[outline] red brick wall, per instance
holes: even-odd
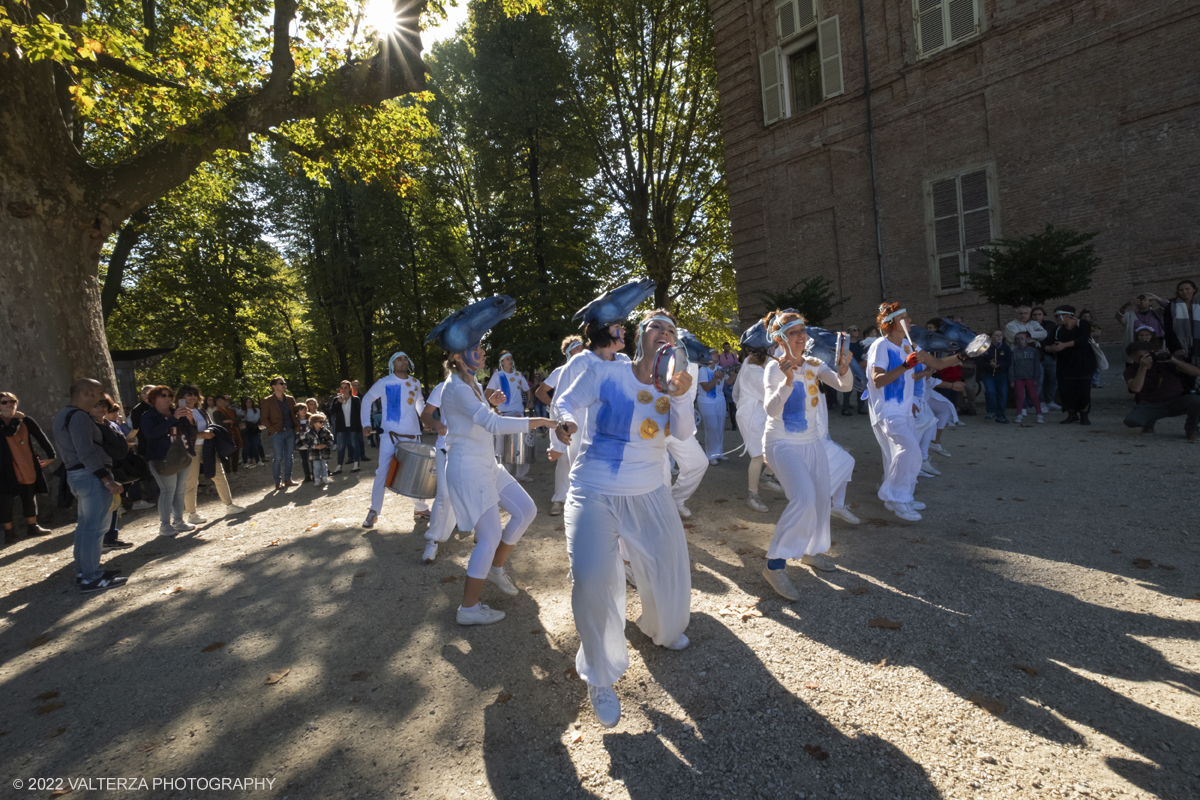
[[[982,0],[982,35],[918,61],[910,0],[866,0],[866,21],[885,278],[888,298],[904,302],[914,319],[959,314],[980,331],[1012,317],[1010,310],[987,305],[972,290],[937,294],[930,265],[924,192],[930,178],[978,164],[992,164],[996,178],[998,235],[1008,237],[1033,232],[1048,223],[1101,233],[1093,242],[1103,262],[1088,292],[1058,301],[1092,309],[1108,341],[1122,337],[1112,315],[1118,305],[1143,290],[1170,297],[1178,279],[1200,277],[1200,4],[1101,0]],[[714,19],[739,305],[744,324],[762,312],[759,290],[785,288],[814,273],[832,277],[850,301],[828,324],[868,323],[881,299],[869,163],[858,0],[821,0],[821,17],[839,15],[845,93],[801,114],[764,127],[757,56],[776,44],[774,0],[709,0]]]

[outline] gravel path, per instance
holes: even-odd
[[[767,491],[770,514],[745,507],[745,459],[712,467],[695,500],[687,531],[694,565],[691,646],[680,653],[655,647],[630,623],[631,668],[617,686],[625,714],[615,730],[600,729],[572,668],[576,647],[561,518],[548,517],[551,467],[535,464],[531,493],[542,511],[509,562],[522,594],[509,599],[488,585],[483,600],[509,614],[498,626],[466,629],[453,623],[471,543],[469,534],[450,540],[433,566],[421,565],[424,525],[413,528],[409,503],[391,495],[377,529],[362,530],[372,473],[338,475],[330,488],[269,492],[269,469],[240,472],[233,490],[253,514],[214,522],[175,540],[155,539],[156,524],[146,512],[126,518],[124,536],[135,548],[105,557],[131,577],[127,588],[83,599],[72,586],[71,527],[0,550],[0,686],[6,699],[0,726],[0,785],[28,779],[141,778],[258,778],[274,782],[253,796],[303,798],[806,797],[887,798],[1200,797],[1200,558],[1195,503],[1200,448],[1183,442],[1181,420],[1163,421],[1156,436],[1141,437],[1121,427],[1126,396],[1114,386],[1099,392],[1093,426],[1000,426],[975,416],[943,437],[952,458],[936,460],[944,476],[922,480],[917,495],[930,505],[922,523],[901,523],[874,496],[880,460],[866,417],[832,418],[834,435],[859,461],[847,498],[865,523],[856,528],[834,521],[834,574],[789,567],[804,599],[787,604],[761,578],[764,548],[784,501]],[[244,793],[151,788],[138,796],[202,797]],[[68,796],[127,796],[108,789],[79,789]],[[49,797],[48,789],[6,795]],[[640,612],[630,591],[629,620]],[[871,627],[882,618],[901,627]]]

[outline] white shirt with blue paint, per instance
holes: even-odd
[[[370,409],[376,399],[380,400],[382,411],[380,427],[386,432],[394,432],[401,435],[412,436],[420,436],[420,415],[424,408],[424,401],[420,381],[410,376],[404,380],[392,374],[378,380],[361,399],[361,419],[362,427],[371,427]]]
[[[571,485],[614,497],[646,494],[662,486],[667,434],[684,440],[694,433],[694,418],[691,404],[686,396],[673,398],[656,390],[652,384],[642,384],[634,375],[632,365],[629,361],[606,362],[598,359],[588,364],[582,373],[556,401],[562,420],[577,423],[584,411],[589,415],[589,425],[574,435],[583,434],[582,449],[571,471]]]
[[[551,418],[560,419],[559,398],[583,373],[589,365],[596,363],[609,363],[588,348],[577,353],[562,367],[556,382],[553,386],[555,393],[552,399]],[[589,413],[585,408],[574,421],[580,426],[580,432],[591,430]],[[557,436],[550,436],[552,450],[567,453],[567,446],[560,441]],[[629,357],[622,353],[617,353],[613,362],[630,363]],[[587,441],[586,435],[583,441]]]
[[[448,381],[444,381],[435,386],[431,391],[427,404],[438,410],[443,426],[445,426],[446,413],[441,412],[442,400],[442,395]],[[446,450],[446,438],[444,434],[439,434],[435,444],[436,449],[441,450]]]
[[[715,372],[710,366],[700,366],[697,377],[697,383],[706,383],[712,381],[716,381],[711,389],[705,390],[700,386],[695,400],[702,405],[706,404],[713,405],[724,402],[723,387],[723,380],[718,380]]]
[[[500,413],[522,415],[524,410],[524,404],[522,392],[529,392],[529,384],[522,374],[518,372],[508,373],[499,368],[492,376],[487,386],[487,390],[500,391],[505,395],[505,401],[497,407]]]
[[[764,408],[767,415],[764,441],[788,440],[798,442],[811,442],[821,438],[828,422],[822,427],[821,419],[825,403],[818,384],[823,382],[839,391],[849,391],[853,385],[853,375],[848,371],[843,377],[819,360],[806,360],[794,370],[792,387],[787,386],[785,374],[775,359],[767,363],[764,374]]]
[[[873,425],[879,419],[890,417],[905,417],[912,418],[912,407],[914,403],[915,387],[911,369],[906,371],[898,378],[886,386],[876,387],[874,380],[874,368],[879,367],[885,372],[890,371],[901,365],[913,350],[907,341],[899,345],[892,344],[886,337],[881,337],[872,343],[866,358],[867,388],[870,416]]]

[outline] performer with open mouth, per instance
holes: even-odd
[[[565,513],[568,553],[573,576],[572,607],[581,645],[576,658],[577,673],[588,683],[591,703],[601,725],[612,728],[620,720],[620,702],[612,686],[630,665],[625,637],[625,585],[619,541],[624,543],[641,599],[643,613],[636,624],[658,645],[681,650],[689,643],[684,631],[690,618],[690,564],[682,522],[662,476],[667,434],[687,438],[695,428],[693,410],[687,399],[692,380],[686,370],[679,370],[666,382],[655,371],[656,356],[662,348],[676,346],[676,320],[670,312],[660,309],[646,313],[638,328],[637,354],[633,362],[593,360],[556,400],[562,422],[557,435],[564,441],[581,434],[585,440],[572,472]],[[581,431],[577,420],[588,410],[589,426]]]
[[[779,357],[768,362],[765,372],[764,406],[766,411],[765,448],[766,457],[784,488],[789,502],[778,522],[767,552],[768,563],[762,574],[778,594],[790,600],[801,598],[786,572],[786,559],[800,557],[802,563],[815,569],[830,571],[836,569],[833,560],[825,554],[830,547],[830,523],[831,495],[829,465],[818,420],[824,402],[818,383],[823,382],[839,391],[848,391],[854,386],[847,353],[838,365],[837,372],[817,359],[805,359],[803,355],[807,341],[806,322],[800,313],[789,310],[775,313],[764,320],[771,340],[779,346]]]
[[[465,531],[474,529],[477,541],[468,562],[463,598],[455,616],[460,625],[491,624],[504,618],[505,614],[479,602],[485,581],[491,581],[507,595],[517,595],[518,589],[503,569],[506,558],[536,516],[536,506],[520,484],[495,460],[494,435],[523,433],[541,426],[553,427],[555,423],[547,418],[502,417],[488,405],[503,402],[503,395],[494,391],[485,402],[483,391],[473,375],[485,362],[480,340],[484,332],[515,311],[515,302],[503,295],[474,303],[447,318],[430,333],[425,342],[437,340],[446,355],[447,382],[439,401],[446,431],[447,456],[445,473],[449,499],[458,528]],[[508,524],[501,526],[500,509],[510,514]]]
[[[382,405],[382,417],[378,467],[376,471],[369,512],[363,524],[363,528],[372,528],[382,510],[387,476],[394,453],[396,440],[420,441],[421,427],[420,416],[424,406],[424,399],[419,380],[410,375],[411,361],[405,352],[397,352],[389,358],[387,374],[374,383],[362,399],[361,420],[364,436],[369,436],[373,429],[371,425],[371,406],[377,398]],[[414,517],[418,519],[429,519],[429,505],[422,499],[413,499]]]

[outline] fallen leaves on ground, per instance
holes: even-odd
[[[150,740],[144,744],[141,748],[143,752],[151,752],[159,746],[158,742],[154,740]]]
[[[968,698],[969,702],[995,715],[1000,715],[1007,712],[1008,706],[1004,703],[998,700],[986,698],[977,694],[971,694]]]
[[[159,592],[160,595],[173,595],[184,591],[184,586],[176,586]]]
[[[50,793],[49,797],[51,798],[62,797],[69,793],[73,790],[67,788],[56,790]]]
[[[563,675],[571,680],[580,680],[577,670],[573,665],[564,670]]]
[[[750,547],[745,548],[738,548],[735,552],[739,555],[745,555],[750,554],[755,552],[756,548]]]
[[[269,673],[265,681],[265,685],[272,685],[277,684],[282,680],[290,673],[290,669],[285,669],[278,672]]]
[[[726,532],[728,529],[725,527],[721,527],[717,529],[720,532]],[[691,526],[685,524],[684,527],[687,528]]]
[[[60,693],[57,691],[49,691],[39,694],[34,698],[40,701],[44,701],[53,699],[59,696]]]
[[[30,640],[25,643],[25,649],[32,649],[45,644],[52,640],[48,634],[43,634]]]
[[[351,675],[349,679],[352,682],[362,682],[368,680],[371,674],[370,671],[362,670]]]
[[[280,544],[280,540],[276,539],[277,540],[273,540],[265,545],[263,546],[268,547],[277,546]]]
[[[56,738],[61,735],[67,731],[67,727],[63,726],[53,730],[49,731],[45,736],[46,739],[51,739]]]
[[[869,594],[870,592],[869,588],[865,586],[859,586],[851,590],[851,594],[859,596]]]
[[[691,523],[684,523],[682,527],[686,530],[688,530],[696,528],[696,525]],[[725,529],[720,529],[723,530]]]
[[[917,565],[909,564],[905,565],[907,569],[917,569]]]
[[[748,525],[733,524],[729,526],[729,530],[731,531],[746,530],[750,530]]]
[[[875,667],[876,672],[887,665],[887,659],[885,658],[878,662]]]
[[[726,605],[718,611],[719,615],[726,616],[736,616],[742,621],[755,617],[763,617],[762,612],[752,605],[740,606]]]
[[[1158,568],[1164,570],[1172,571],[1176,569],[1176,567],[1163,564],[1157,564]]]
[[[1015,497],[1011,499],[1013,500],[1011,501],[1018,502],[1025,502],[1024,498]]]
[[[444,584],[452,583],[458,580],[458,576],[446,576],[441,579],[441,582]]]
[[[507,691],[503,691],[496,697],[495,702],[497,704],[506,704],[513,699],[513,695]]]
[[[870,518],[866,520],[868,525],[875,527],[885,527],[889,525],[888,521],[880,518]]]
[[[719,498],[721,499],[716,499],[714,502],[718,504],[722,504],[728,502],[726,498]]]
[[[1135,568],[1142,569],[1147,569],[1154,565],[1151,560],[1142,558],[1136,558],[1131,562]]]
[[[365,577],[367,575],[367,571],[363,570],[355,574],[354,577],[357,578]]]
[[[870,619],[867,626],[874,628],[892,629],[893,630],[902,628],[902,622],[894,621],[884,617]]]
[[[825,751],[818,745],[804,745],[803,748],[806,753],[818,761],[823,761],[829,758],[829,753]]]
[[[1026,665],[1018,664],[1014,663],[1014,667],[1019,670],[1031,676],[1036,676],[1039,674],[1038,670],[1032,667]]]
[[[727,544],[727,540],[720,540],[715,543],[718,546]]]
[[[569,740],[571,744],[577,744],[582,742],[584,737],[581,731],[575,730],[571,735]]]
[[[1109,551],[1113,554],[1121,554],[1122,552],[1121,550],[1113,549]]]
[[[203,648],[201,652],[212,652],[220,649],[224,647],[226,643],[222,641],[214,642]]]
[[[35,710],[37,715],[45,715],[62,708],[66,705],[65,701],[58,700],[58,701],[49,702],[37,707]]]
[[[319,523],[314,523],[310,525],[308,527],[309,530],[319,527]]]

